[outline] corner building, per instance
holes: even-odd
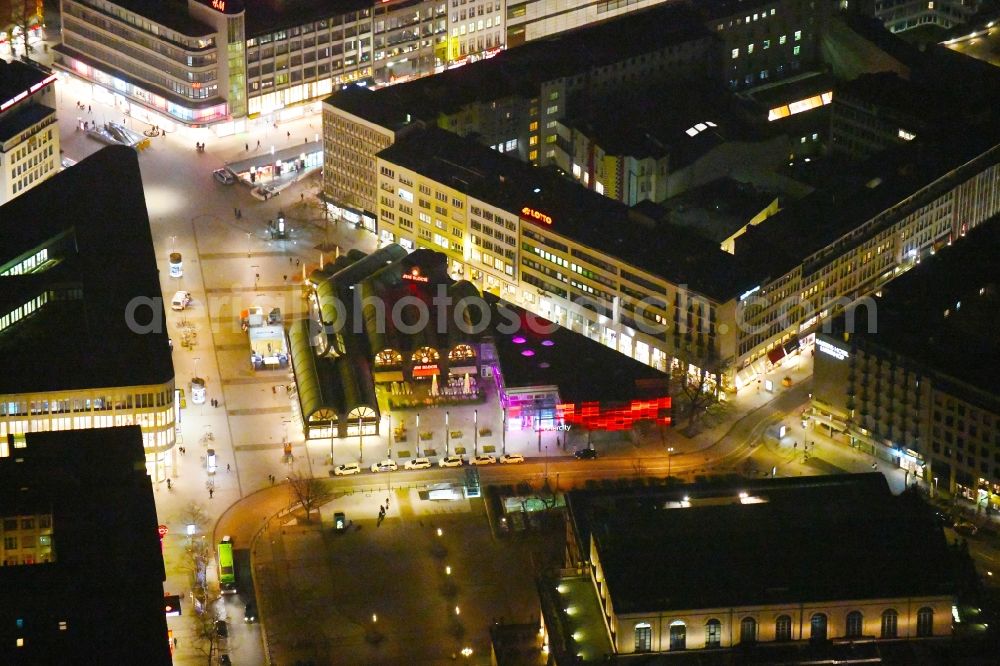
[[[446,254],[453,278],[470,280],[475,286],[663,371],[682,365],[692,372],[705,371],[721,382],[722,360],[734,354],[736,305],[748,279],[741,277],[732,256],[711,241],[679,233],[668,239],[632,215],[625,206],[560,177],[503,156],[485,146],[436,128],[409,134],[378,154],[378,223],[381,242],[396,242],[408,250],[427,248]],[[698,263],[688,261],[689,256],[699,256]]]
[[[156,264],[136,152],[129,147],[109,146],[0,207],[0,352],[5,359],[5,371],[0,377],[0,456],[13,454],[10,448],[23,448],[27,433],[141,425],[147,472],[154,480],[164,480],[175,440],[176,414],[173,367]]]

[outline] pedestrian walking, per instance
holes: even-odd
[[[260,146],[260,140],[257,140],[257,147],[259,150]]]
[[[168,490],[172,489],[172,484],[171,479],[167,478],[166,482],[168,489]]]
[[[299,267],[300,265],[300,260],[298,259],[296,259],[295,263],[296,267]]]
[[[210,499],[212,499],[214,495],[214,488],[209,488],[209,493]]]
[[[386,510],[388,510],[389,506],[390,498],[388,497],[387,496],[385,504]]]
[[[286,135],[290,140],[290,131],[288,131],[287,133],[286,131]]]
[[[249,149],[248,143],[246,143],[245,146],[245,151],[248,151]]]
[[[283,275],[283,281],[286,282],[287,282],[288,275],[287,277],[287,275]]]
[[[173,639],[173,643],[175,650],[178,646],[178,640],[175,636]]]
[[[227,463],[227,473],[230,472],[231,472],[231,465]]]
[[[276,395],[277,389],[277,387],[276,386],[272,386],[272,394]]]
[[[293,258],[291,257],[289,257],[289,264],[291,265],[293,261]]]
[[[234,207],[234,218],[238,218],[238,208]]]
[[[91,113],[92,113],[92,109],[90,105],[88,105],[88,112]]]
[[[300,193],[300,201],[304,202],[304,193]]]

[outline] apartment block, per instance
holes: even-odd
[[[941,490],[959,494],[995,509],[1000,505],[1000,392],[993,370],[1000,352],[994,333],[1000,308],[997,303],[995,252],[1000,243],[1000,218],[995,218],[971,231],[962,241],[940,251],[883,289],[882,295],[836,319],[829,331],[818,336],[812,406],[812,420],[829,434],[906,469]]]

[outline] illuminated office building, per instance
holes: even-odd
[[[137,158],[133,148],[109,146],[0,207],[0,346],[7,367],[0,380],[0,455],[7,456],[23,445],[26,433],[141,425],[148,473],[156,480],[164,479],[172,457],[177,422],[171,352],[165,328],[163,305]]]

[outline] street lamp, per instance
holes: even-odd
[[[446,457],[450,455],[450,435],[449,426],[450,422],[449,417],[449,412],[445,411],[445,433],[446,453]]]
[[[502,409],[502,454],[506,454],[505,442],[506,442],[507,415],[507,411],[505,405]]]
[[[248,246],[247,254],[248,258],[251,258],[251,244],[252,232],[246,232],[246,234],[248,241]]]
[[[358,416],[358,424],[359,446],[359,462],[363,462],[363,444],[362,421],[362,417],[360,413]]]
[[[478,455],[478,409],[474,409],[474,457]]]
[[[416,441],[415,439],[417,457],[420,457],[420,415],[418,412],[416,415],[415,431],[416,429]]]
[[[674,447],[667,447],[668,459],[668,475],[667,480],[668,478],[668,484],[671,476],[671,472],[672,454],[674,451]]]
[[[938,481],[938,477],[934,476],[936,477],[933,477],[933,497],[937,498]]]

